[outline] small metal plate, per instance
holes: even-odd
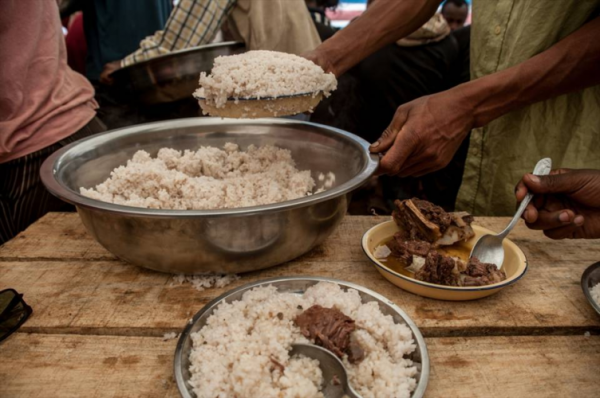
[[[600,262],[596,262],[587,268],[584,272],[582,276],[581,283],[582,289],[591,306],[595,309],[595,310],[600,316],[600,304],[595,302],[591,295],[590,290],[595,286],[600,283]]]

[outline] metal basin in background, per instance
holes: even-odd
[[[321,125],[284,119],[226,120],[215,118],[188,118],[133,126],[86,138],[57,151],[46,160],[41,169],[42,181],[52,194],[75,205],[88,232],[109,251],[125,261],[162,272],[191,274],[211,272],[226,273],[241,273],[270,267],[293,259],[307,252],[328,237],[346,214],[348,203],[347,195],[374,174],[378,164],[378,157],[369,153],[367,142],[347,132]],[[332,171],[336,176],[335,186],[321,193],[290,201],[261,206],[219,210],[159,210],[116,205],[87,198],[79,194],[79,187],[93,187],[107,179],[113,169],[126,163],[136,151],[144,149],[154,157],[160,148],[168,147],[180,150],[209,146],[221,147],[228,142],[237,143],[243,150],[250,145],[272,144],[290,150],[300,170],[310,170],[316,182],[318,174]]]
[[[115,80],[115,85],[126,92],[132,94],[139,101],[145,104],[155,104],[166,103],[192,97],[192,93],[198,88],[199,76],[201,72],[208,72],[212,69],[215,57],[237,54],[245,52],[245,44],[240,42],[225,42],[201,46],[189,49],[177,51],[134,64],[118,70],[111,75]]]

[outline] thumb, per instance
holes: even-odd
[[[407,119],[408,115],[407,111],[404,110],[403,107],[399,107],[395,113],[394,117],[391,122],[389,126],[385,129],[380,138],[374,143],[370,147],[370,151],[373,153],[379,153],[387,151],[394,143],[397,135],[402,128]]]
[[[563,174],[552,174],[545,176],[538,176],[531,174],[526,174],[523,179],[523,180],[529,191],[536,194],[540,194],[571,193],[577,190],[580,186],[577,176],[572,173],[567,173]]]

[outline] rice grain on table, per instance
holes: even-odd
[[[259,50],[236,55],[216,57],[212,71],[208,76],[204,71],[200,76],[200,87],[195,93],[196,97],[204,98],[207,102],[219,108],[225,105],[228,99],[253,98],[259,99],[267,97],[274,98],[298,94],[308,94],[316,95],[321,92],[327,97],[337,86],[337,81],[333,73],[325,73],[321,67],[307,59],[296,55],[279,52]]]
[[[80,188],[81,195],[94,199],[115,204],[144,208],[188,210],[197,209],[224,209],[263,205],[292,200],[313,194],[316,185],[310,170],[298,170],[289,150],[268,145],[257,147],[253,145],[249,146],[246,151],[241,151],[236,144],[228,143],[221,149],[213,147],[200,147],[197,151],[186,150],[182,152],[168,148],[161,148],[154,159],[145,151],[139,150],[125,166],[116,167],[106,181],[92,188]]]
[[[405,324],[396,324],[391,316],[382,314],[376,302],[362,303],[359,293],[353,289],[343,290],[334,283],[321,282],[307,289],[303,295],[278,291],[274,286],[259,287],[246,292],[240,300],[229,303],[222,302],[207,320],[206,326],[191,335],[193,346],[190,355],[190,385],[199,398],[229,397],[294,398],[324,397],[320,390],[323,377],[317,361],[304,357],[290,357],[288,353],[293,343],[309,343],[292,320],[298,315],[315,304],[328,308],[336,308],[356,321],[355,337],[365,352],[365,357],[360,363],[351,364],[345,355],[343,362],[348,371],[350,383],[362,397],[409,398],[416,385],[417,368],[406,356],[416,349],[410,329]]]
[[[236,274],[222,274],[206,273],[208,274],[188,275],[180,274],[173,276],[173,281],[172,286],[175,282],[179,285],[186,283],[190,284],[198,291],[203,291],[212,288],[222,288],[241,278]]]

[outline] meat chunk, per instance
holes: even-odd
[[[506,275],[504,271],[498,268],[493,264],[480,262],[480,260],[474,257],[469,260],[465,273],[462,277],[462,285],[467,286],[484,286],[500,282],[506,279]]]
[[[361,346],[353,335],[351,335],[349,347],[348,345],[346,352],[347,353],[349,362],[353,364],[358,363],[364,359],[365,353]]]
[[[468,213],[447,213],[442,208],[424,200],[414,198],[403,201],[395,200],[396,209],[392,215],[396,223],[401,229],[401,234],[405,240],[412,240],[425,241],[431,243],[435,246],[444,245],[450,245],[460,241],[467,240],[475,235],[471,227],[473,219]]]
[[[457,242],[466,241],[474,236],[474,232],[471,226],[473,218],[468,212],[460,212],[458,213],[449,213],[452,219],[452,221],[440,239],[436,242],[436,246],[446,246],[451,245]]]
[[[426,258],[424,266],[420,270],[415,273],[415,278],[422,281],[449,286],[460,286],[461,282],[460,273],[458,267],[457,260],[439,253],[434,250],[430,250]]]
[[[393,213],[393,217],[395,221],[405,234],[406,240],[420,240],[430,242],[434,242],[442,236],[443,231],[450,223],[449,217],[438,217],[444,212],[442,208],[435,209],[436,206],[424,201],[415,198],[413,199],[401,201],[397,200],[395,202],[397,208]]]
[[[303,335],[317,344],[331,351],[340,358],[346,353],[351,361],[355,360],[359,361],[364,357],[364,353],[358,342],[351,338],[351,334],[356,328],[354,320],[347,316],[337,309],[331,308],[325,308],[318,305],[314,305],[303,312],[294,319],[295,324],[299,327]]]
[[[394,235],[394,238],[387,244],[390,250],[392,255],[397,258],[406,266],[410,266],[413,262],[413,256],[426,257],[431,248],[431,244],[424,241],[414,241],[406,240],[402,233],[398,233]]]

